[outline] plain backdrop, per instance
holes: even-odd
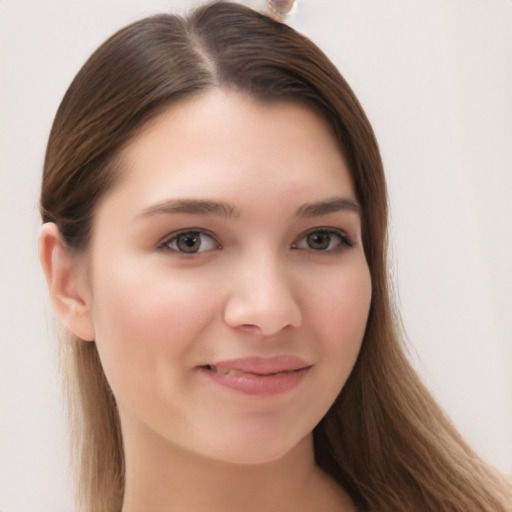
[[[512,0],[299,0],[297,11],[289,23],[311,37],[333,59],[358,95],[377,133],[389,182],[392,216],[393,273],[414,363],[462,433],[482,456],[506,472],[512,473],[512,231],[511,227],[512,155]],[[63,512],[73,510],[66,460],[65,425],[57,380],[56,347],[47,295],[36,254],[38,189],[46,141],[54,114],[70,81],[91,52],[110,34],[135,19],[160,11],[178,11],[200,2],[180,0],[50,0],[43,2],[20,0],[0,0],[0,510],[4,512]],[[263,7],[264,0],[240,2]]]

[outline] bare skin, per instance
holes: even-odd
[[[306,107],[290,103],[265,104],[231,91],[215,90],[176,106],[155,120],[124,150],[123,176],[96,208],[91,241],[85,254],[68,253],[55,225],[46,224],[41,233],[41,255],[54,305],[64,324],[79,338],[96,343],[102,366],[117,401],[124,443],[126,480],[123,512],[347,512],[355,510],[347,494],[315,465],[312,432],[332,405],[350,374],[360,349],[371,300],[371,279],[362,244],[360,209],[347,165],[326,121]]]
[[[119,394],[126,460],[126,491],[123,512],[262,512],[346,512],[356,510],[346,492],[315,465],[311,429],[325,412],[312,413],[313,394],[308,400],[300,387],[290,393],[261,399],[215,389],[205,383],[196,402],[198,407],[209,406],[208,415],[190,422],[174,443],[172,436],[147,427],[136,404]],[[245,279],[237,281],[231,265],[225,280],[238,286],[224,306],[215,306],[224,316],[217,320],[214,307],[207,337],[201,332],[195,336],[210,347],[219,340],[234,339],[235,354],[241,345],[244,351],[284,350],[302,354],[310,352],[311,340],[317,339],[318,346],[323,342],[322,335],[307,330],[317,324],[335,331],[350,332],[348,318],[340,326],[312,311],[312,297],[307,290],[290,295],[293,283],[276,290],[273,286],[281,286],[278,274],[268,277],[257,263],[270,256],[263,254],[243,264],[246,271],[259,278],[247,288]],[[316,150],[335,159],[339,157],[320,121],[311,114],[291,107],[277,107],[275,118],[290,119],[279,140],[276,134],[265,143],[265,149],[244,150],[239,163],[231,169],[228,164],[215,174],[220,197],[240,180],[241,215],[230,222],[240,223],[240,234],[233,246],[225,245],[226,255],[261,236],[261,240],[272,239],[271,226],[286,226],[286,214],[276,210],[287,206],[284,198],[289,187],[299,185],[305,201],[335,192],[344,197],[354,197],[342,160],[338,163],[334,174],[323,173],[324,161],[308,164],[300,177],[298,163],[289,163],[293,178],[285,185],[272,181],[283,174],[277,170],[268,174],[268,186],[258,193],[248,171],[240,173],[240,167],[247,164],[250,154],[256,155],[253,167],[261,181],[273,139],[285,147],[284,135],[298,125],[307,127],[291,138],[289,155],[297,151],[294,136],[312,144],[308,154]],[[299,272],[314,272],[325,284],[321,301],[336,301],[336,290],[345,287],[344,295],[352,297],[351,303],[339,303],[336,310],[348,313],[355,328],[333,354],[342,363],[332,367],[316,365],[322,375],[331,375],[330,383],[319,383],[315,396],[319,398],[332,385],[332,400],[340,389],[339,375],[345,378],[358,350],[368,304],[367,269],[361,246],[334,257],[315,255],[316,266]],[[197,126],[211,127],[208,112],[227,123],[231,113],[234,120],[227,133],[242,133],[257,126],[256,131],[236,141],[225,135],[230,144],[222,148],[223,155],[244,144],[244,140],[264,141],[274,120],[272,111],[237,96],[213,95],[198,101],[198,110],[187,111],[189,120],[197,112]],[[144,180],[159,166],[153,159],[163,145],[159,141],[178,137],[176,132],[167,133],[180,119],[171,119],[140,142],[128,156],[135,170],[147,168],[142,176]],[[340,219],[327,217],[315,221],[314,225],[340,221],[359,236],[358,216],[345,212]],[[209,449],[193,442],[197,422],[208,425]],[[131,174],[133,197],[115,210],[124,212],[132,205],[145,184],[136,182]],[[208,127],[204,132],[183,141],[181,147],[189,140],[202,140],[201,151],[208,151]],[[214,251],[201,254],[197,261],[205,260],[204,268],[214,264],[208,258],[220,258],[223,253]],[[161,187],[175,193],[180,184],[166,182],[173,173],[165,172]],[[336,272],[350,274],[353,284],[336,283]],[[304,426],[294,434],[289,426],[310,417],[309,429]],[[230,305],[244,293],[243,309],[229,310]],[[265,224],[255,228],[251,222],[246,222],[248,211]],[[297,399],[297,406],[281,425],[277,418],[288,410]],[[312,373],[300,385],[314,389]],[[207,168],[198,175],[198,186],[210,174]],[[177,149],[161,160],[167,162],[177,158]],[[155,228],[144,221],[143,236]],[[192,375],[180,385],[185,393],[187,383],[197,378]],[[289,211],[296,209],[301,202],[290,201]],[[199,270],[189,266],[179,271],[192,273]],[[187,173],[184,180],[188,187],[194,179]],[[257,253],[261,246],[251,245],[251,252]],[[225,421],[221,429],[214,428],[217,421]],[[219,147],[221,139],[214,139],[213,148]],[[275,190],[276,199],[263,191]],[[268,202],[268,209],[259,204],[262,199]],[[258,302],[259,293],[264,294],[265,302]],[[211,166],[216,157],[211,156],[207,161]],[[222,232],[223,227],[214,226],[215,232]],[[325,338],[335,347],[338,341]],[[319,192],[313,189],[308,179],[312,180]],[[218,295],[223,286],[219,284],[215,290]],[[219,443],[222,436],[223,431],[226,443]],[[327,147],[320,149],[321,139]],[[287,263],[289,269],[298,263]],[[211,193],[214,183],[206,189]],[[264,216],[271,212],[268,222]],[[102,239],[112,240],[113,235]]]
[[[143,445],[130,443],[131,448],[126,454],[128,459],[127,490],[122,512],[139,512],[143,511],[160,512],[180,511],[195,512],[285,512],[355,512],[356,508],[347,493],[314,463],[311,436],[309,436],[279,460],[259,465],[239,465],[205,459],[168,445],[169,453],[162,453],[159,440],[152,447],[150,442]],[[132,456],[138,461],[137,467],[129,463]]]

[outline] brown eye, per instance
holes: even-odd
[[[219,248],[219,244],[214,240],[212,236],[200,231],[183,231],[165,239],[159,246],[159,249],[169,250],[186,254],[194,254],[214,250]]]
[[[331,243],[332,238],[330,234],[325,232],[312,232],[307,237],[307,243],[310,248],[314,250],[323,250],[328,249]]]
[[[190,232],[181,234],[176,237],[176,243],[177,247],[180,251],[189,253],[198,252],[200,248],[201,244],[201,238],[199,233]]]
[[[349,239],[344,232],[338,230],[325,228],[327,229],[317,229],[309,232],[301,236],[292,246],[293,249],[306,250],[329,253],[334,253],[339,252],[347,248],[353,247],[353,243]]]

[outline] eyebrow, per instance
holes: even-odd
[[[239,213],[235,207],[229,204],[221,202],[209,200],[187,199],[170,199],[155,204],[144,210],[138,217],[143,218],[164,214],[194,214],[198,215],[203,214],[212,214],[227,218],[231,218],[235,216]]]
[[[145,218],[157,215],[182,214],[202,215],[207,214],[211,214],[226,218],[232,218],[238,216],[240,213],[236,207],[230,204],[218,201],[203,199],[168,199],[150,206],[141,213],[137,218]],[[341,211],[350,211],[361,214],[361,206],[355,199],[342,197],[336,197],[330,199],[304,204],[298,208],[295,215],[299,218],[311,218]]]
[[[355,199],[342,197],[334,197],[334,198],[306,204],[301,206],[297,211],[296,215],[300,218],[311,218],[341,211],[349,211],[361,214],[362,209],[359,203]]]

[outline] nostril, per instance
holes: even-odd
[[[246,330],[251,331],[260,330],[260,329],[257,325],[253,324],[244,324],[240,327]]]

